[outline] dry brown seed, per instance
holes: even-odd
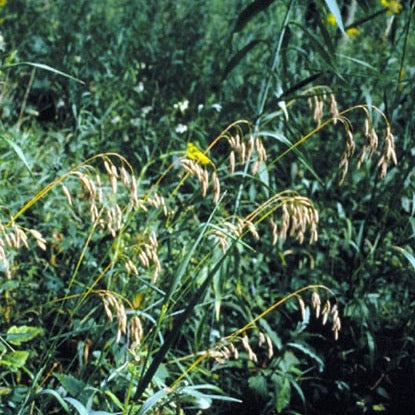
[[[256,355],[253,351],[249,344],[248,338],[245,333],[241,340],[244,348],[248,354],[249,359],[256,363],[258,360]]]
[[[220,195],[220,184],[218,176],[216,172],[215,172],[212,174],[213,198],[214,203],[217,203],[219,199]]]
[[[314,111],[313,118],[317,123],[319,126],[323,117],[323,100],[320,100],[318,96],[316,95],[313,97],[314,101]]]
[[[305,321],[306,315],[306,311],[305,304],[301,296],[298,296],[297,299],[299,303],[301,313],[302,321]]]
[[[140,261],[144,267],[149,267],[150,263],[149,264],[149,260],[148,258],[144,252],[140,252],[138,256],[139,256]]]
[[[151,243],[153,247],[157,247],[158,245],[158,243],[156,235],[154,232],[152,232],[149,237]]]
[[[114,177],[117,178],[119,177],[118,172],[116,166],[112,164],[111,167],[111,172]]]
[[[142,326],[141,321],[138,316],[133,316],[130,321],[129,323],[130,335],[132,339],[132,343],[131,348],[134,348],[141,344],[142,339],[143,335],[143,330]]]
[[[241,140],[239,134],[236,134],[235,139],[235,149],[237,149],[240,154],[240,152]]]
[[[225,346],[224,345],[221,351],[221,352],[224,356],[227,359],[225,360],[229,360],[229,359],[231,355],[230,350]]]
[[[378,136],[374,128],[372,128],[370,134],[370,142],[371,154],[377,149],[378,145]]]
[[[240,155],[242,163],[244,163],[246,160],[246,147],[244,142],[242,142],[240,148]]]
[[[239,354],[237,348],[232,344],[234,343],[230,343],[229,346],[229,347],[234,359],[237,360],[239,358]]]
[[[332,92],[330,95],[330,112],[332,116],[334,119],[333,123],[336,124],[337,122],[337,118],[339,117],[339,113],[336,100],[334,95]]]
[[[202,196],[205,197],[207,193],[208,185],[208,172],[205,168],[202,172],[201,178],[199,178],[202,190]]]
[[[122,226],[122,213],[120,208],[118,204],[117,203],[114,207],[115,211],[116,222],[117,230],[120,230]]]
[[[113,320],[113,315],[109,306],[108,300],[107,299],[104,295],[100,295],[101,298],[104,306],[104,310],[107,316],[109,321],[112,322]]]
[[[104,165],[105,169],[106,170],[108,175],[111,176],[112,174],[112,168],[111,170],[112,163],[109,159],[105,159],[104,161]]]
[[[254,163],[251,170],[252,174],[252,175],[256,175],[260,167],[261,163],[262,162],[257,159]]]
[[[347,128],[346,134],[347,138],[346,151],[348,157],[350,157],[354,154],[355,148],[355,143],[352,131],[351,132],[350,128]]]
[[[250,137],[247,144],[246,157],[246,161],[249,162],[252,156],[252,155],[254,148],[254,140],[252,136],[250,136]]]
[[[258,340],[258,345],[261,346],[265,343],[266,340],[265,339],[264,333],[260,332],[259,331]]]
[[[339,317],[337,317],[333,322],[333,330],[336,331],[340,331],[341,327],[341,322]]]
[[[276,244],[278,240],[278,230],[277,225],[273,219],[271,219],[270,222],[272,234],[272,245],[276,245]]]
[[[111,175],[110,177],[109,175],[112,191],[115,195],[117,192],[117,180],[115,176]]]
[[[272,341],[269,335],[266,335],[267,349],[268,360],[272,358],[274,354],[274,350],[273,346]]]
[[[12,247],[12,245],[13,247],[12,242],[8,234],[6,232],[4,235],[4,238],[6,242],[7,246]]]
[[[259,235],[254,224],[251,222],[250,221],[246,221],[245,223],[248,228],[249,232],[253,235],[256,240],[260,240]]]
[[[10,232],[9,236],[11,240],[12,244],[12,246],[16,249],[20,248],[19,247],[19,241],[15,233],[14,232]]]
[[[63,192],[67,200],[69,205],[72,206],[72,201],[70,193],[67,187],[63,184],[61,184]]]
[[[91,180],[84,174],[80,172],[74,172],[73,174],[77,176],[80,180],[85,189],[87,190],[91,198],[93,198],[96,193],[95,188],[95,186]]]
[[[235,155],[234,151],[231,151],[229,158],[230,166],[230,172],[233,174],[235,171]]]
[[[124,166],[121,166],[120,171],[120,173],[121,181],[126,188],[128,188],[130,187],[130,183],[129,176]]]
[[[98,219],[99,215],[99,213],[97,207],[95,203],[95,201],[93,201],[90,206],[91,219],[93,223],[94,222]]]
[[[320,311],[321,301],[319,294],[317,292],[313,292],[312,297],[312,305],[314,309],[316,314],[316,318],[318,319],[320,315]]]

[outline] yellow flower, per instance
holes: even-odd
[[[387,8],[388,9],[387,13],[388,15],[397,14],[401,11],[402,7],[402,6],[398,0],[380,0],[380,2],[382,6]]]
[[[0,8],[4,7],[7,3],[7,0],[0,0]]]
[[[346,30],[347,35],[351,38],[358,36],[360,32],[358,28],[354,27],[352,27]]]
[[[191,142],[189,142],[187,146],[187,152],[186,157],[191,160],[193,160],[200,164],[204,165],[213,164],[209,158]]]
[[[335,16],[331,13],[328,14],[326,19],[329,24],[333,26],[336,25],[337,22]]]

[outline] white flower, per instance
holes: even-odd
[[[182,124],[178,124],[175,129],[176,133],[180,134],[185,133],[188,129],[187,125]]]
[[[144,91],[144,86],[143,82],[139,82],[139,84],[135,87],[133,89],[135,92],[140,93]]]
[[[199,104],[197,108],[197,109],[199,113],[203,110],[204,106],[203,104]]]
[[[222,105],[218,103],[216,103],[211,106],[211,107],[217,111],[218,112],[220,112],[222,109]]]
[[[60,97],[56,105],[57,108],[63,108],[65,105],[65,101],[61,98]]]
[[[186,99],[184,100],[179,102],[173,105],[174,109],[179,109],[181,113],[183,113],[188,109],[189,105],[189,101]]]
[[[116,124],[120,122],[121,118],[121,117],[117,115],[118,116],[113,117],[111,120],[111,122],[112,124]]]

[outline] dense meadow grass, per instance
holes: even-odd
[[[139,0],[0,0],[0,414],[135,414],[410,414],[414,408],[415,342],[415,225],[414,64],[413,1],[380,0],[348,1],[162,0],[155,2]]]

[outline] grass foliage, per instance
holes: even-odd
[[[415,207],[413,123],[413,1],[223,1],[62,0],[0,0],[0,298],[0,414],[250,414],[411,413],[414,403],[414,336]]]

